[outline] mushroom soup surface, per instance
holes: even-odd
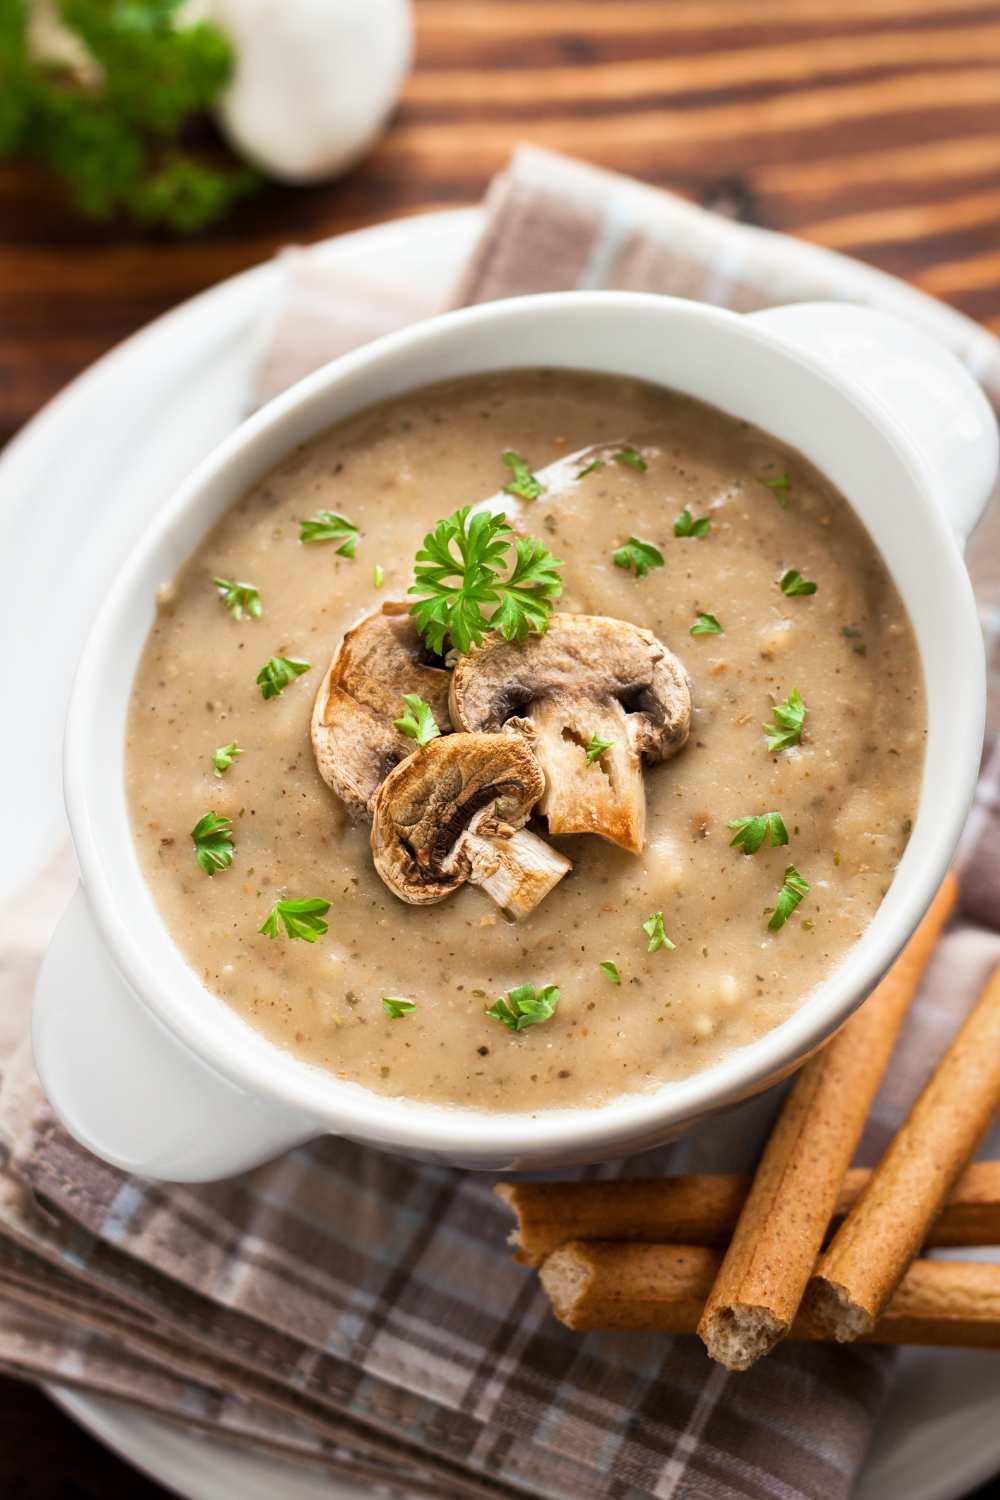
[[[274,1041],[324,1069],[382,1093],[494,1111],[592,1106],[696,1072],[751,1042],[792,1014],[860,937],[890,883],[919,800],[926,727],[921,667],[909,619],[878,552],[848,504],[805,460],[759,430],[673,392],[619,377],[549,371],[510,371],[437,385],[358,414],[293,452],[222,517],[162,596],[133,687],[126,750],[127,791],[139,860],[169,931],[206,986]],[[468,607],[527,633],[509,641],[496,631],[455,646],[460,627],[434,594],[415,619],[407,594],[425,534],[465,505],[464,535],[492,547],[499,595]]]

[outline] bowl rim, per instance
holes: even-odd
[[[410,1150],[467,1157],[502,1146],[513,1160],[612,1152],[616,1143],[655,1142],[704,1113],[739,1101],[795,1068],[849,1017],[892,962],[931,900],[952,859],[975,788],[985,719],[985,656],[971,584],[954,535],[915,459],[877,405],[823,361],[791,348],[771,331],[727,309],[649,293],[590,291],[546,293],[452,311],[388,335],[332,361],[253,414],[196,467],[144,533],[120,571],[85,641],[70,697],[64,749],[64,783],[68,816],[91,912],[117,969],[137,998],[203,1063],[246,1091],[301,1112],[323,1130]],[[88,775],[89,706],[101,700],[101,683],[114,666],[113,645],[139,578],[183,516],[256,445],[275,439],[268,467],[279,461],[282,430],[289,420],[352,376],[495,322],[545,316],[557,308],[575,317],[597,311],[710,322],[812,373],[875,428],[902,471],[935,547],[941,585],[968,645],[966,680],[967,731],[955,748],[954,779],[932,820],[926,810],[928,786],[923,784],[914,831],[922,833],[923,863],[910,867],[904,912],[891,925],[876,916],[826,979],[779,1025],[705,1069],[646,1091],[623,1094],[600,1106],[501,1112],[380,1095],[300,1059],[266,1038],[203,985],[160,918],[161,926],[208,1004],[200,1015],[177,1008],[142,943],[143,923],[126,920],[110,861],[94,822],[92,799],[100,796],[101,778]],[[248,1032],[246,1047],[222,1052],[212,1030],[217,1006]]]

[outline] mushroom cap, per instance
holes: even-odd
[[[527,714],[532,704],[550,702],[622,706],[630,749],[649,764],[665,760],[682,748],[689,736],[691,713],[690,682],[682,663],[648,630],[612,617],[557,612],[551,615],[547,631],[512,643],[495,634],[457,661],[451,680],[449,707],[452,722],[469,731],[497,732],[511,719]]]
[[[386,885],[409,904],[433,904],[446,898],[473,873],[470,855],[462,846],[465,834],[508,834],[523,827],[544,789],[544,779],[530,747],[514,734],[452,734],[435,739],[398,764],[384,780],[373,799],[371,843],[375,867]]]
[[[317,766],[323,779],[356,816],[367,816],[374,793],[388,771],[413,752],[414,742],[395,729],[392,721],[403,713],[403,695],[415,692],[428,703],[443,734],[449,730],[448,697],[451,673],[433,663],[406,603],[390,602],[347,632],[316,694],[311,723],[311,736]]]

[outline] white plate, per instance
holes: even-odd
[[[45,668],[18,674],[18,736],[0,735],[0,783],[19,792],[5,803],[6,834],[0,876],[0,901],[38,868],[64,835],[59,764],[65,702],[80,643],[110,578],[148,518],[182,478],[243,415],[263,317],[278,288],[281,271],[269,263],[223,283],[153,323],[92,367],[38,415],[0,457],[0,640],[16,643]],[[955,1500],[1000,1468],[1000,1356],[973,1352],[916,1350],[903,1353],[890,1398],[854,1500]],[[283,1500],[360,1500],[361,1491],[197,1438],[109,1401],[66,1391],[52,1392],[75,1418],[131,1462],[189,1500],[255,1500],[280,1493]],[[319,250],[330,264],[363,262],[388,278],[398,276],[444,298],[473,242],[479,210],[466,209],[399,221],[331,240]],[[801,255],[814,264],[835,258],[805,244]],[[859,286],[870,288],[871,273],[858,268]]]

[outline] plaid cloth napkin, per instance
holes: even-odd
[[[848,1495],[875,1424],[893,1364],[886,1350],[785,1345],[753,1371],[736,1377],[710,1364],[696,1340],[634,1335],[573,1336],[554,1322],[534,1280],[506,1252],[507,1217],[485,1178],[394,1158],[353,1144],[327,1139],[235,1180],[203,1187],[168,1187],[128,1178],[89,1156],[58,1127],[40,1094],[25,1036],[31,983],[47,935],[33,914],[64,901],[74,876],[66,850],[32,891],[0,918],[0,1301],[0,1368],[32,1380],[75,1385],[291,1462],[324,1466],[371,1488],[440,1496],[536,1496],[562,1500],[836,1499]],[[482,235],[455,295],[456,304],[557,287],[618,286],[678,293],[744,309],[795,299],[832,296],[873,302],[917,319],[949,343],[1000,396],[998,343],[960,316],[868,269],[714,217],[666,195],[558,157],[525,148],[489,192]],[[986,769],[962,854],[964,913],[940,944],[872,1116],[860,1160],[875,1160],[1000,954],[1000,755]],[[341,349],[429,311],[414,295],[330,273],[319,252],[288,251],[284,300],[273,310],[257,395],[262,397]],[[778,1103],[771,1092],[663,1152],[597,1170],[597,1175],[748,1168]],[[1000,587],[995,513],[976,552],[977,580],[991,639]]]

